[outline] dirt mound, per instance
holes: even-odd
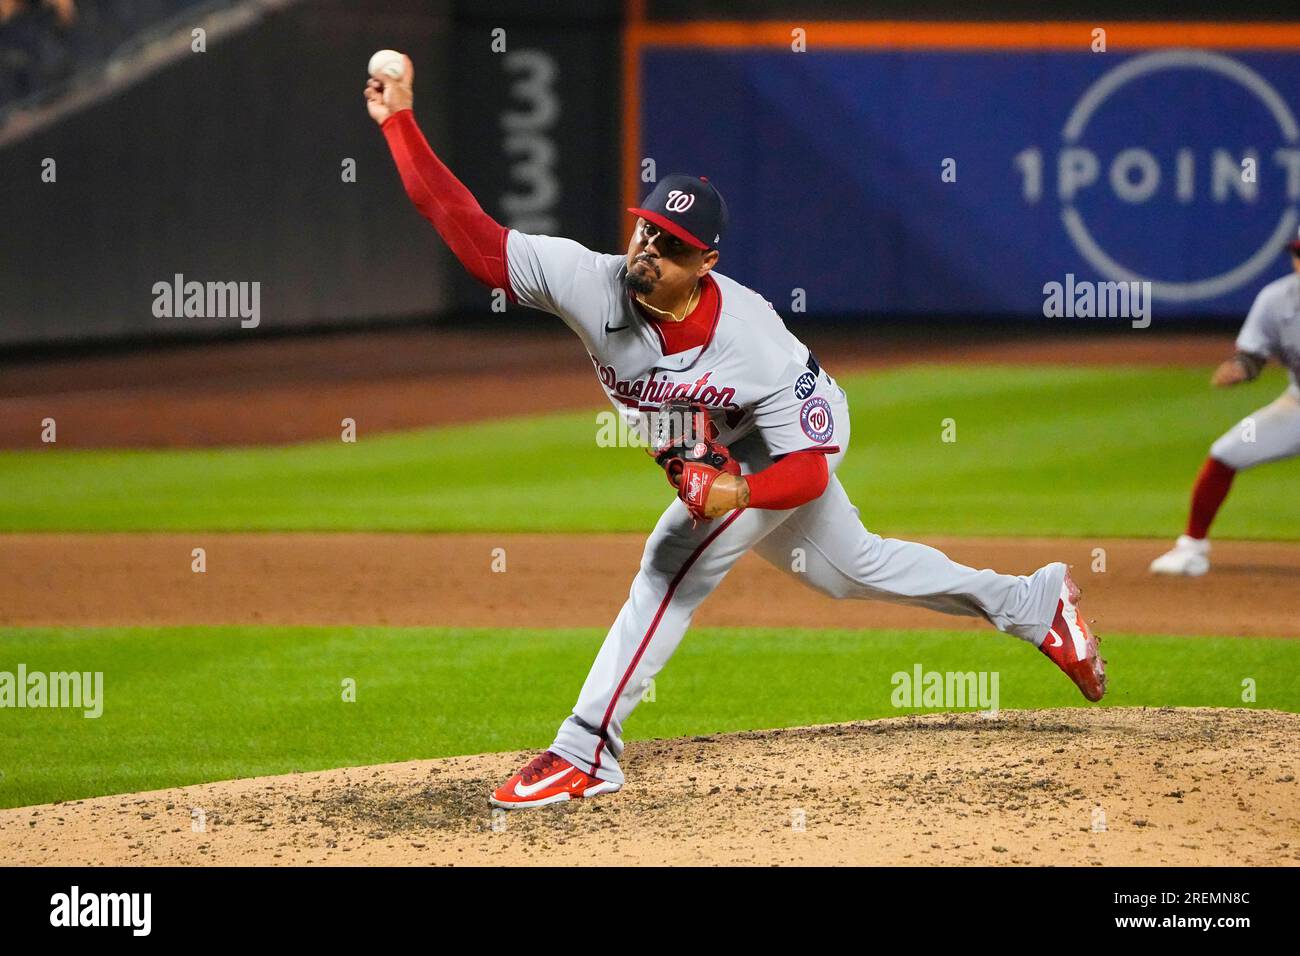
[[[1300,715],[1246,709],[1094,709],[921,716],[841,725],[631,743],[624,759],[630,783],[620,794],[533,811],[491,812],[485,794],[531,755],[504,753],[244,780],[0,811],[0,859],[9,864],[211,864],[226,865],[323,864],[1003,864],[1296,865],[1300,860],[1300,791],[1296,779]]]

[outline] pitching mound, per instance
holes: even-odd
[[[236,781],[0,811],[0,859],[12,864],[696,864],[1082,864],[1295,865],[1300,859],[1300,793],[1295,777],[1300,715],[1266,711],[1164,708],[1005,712],[993,720],[977,714],[933,715],[818,727],[632,743],[624,760],[631,782],[620,794],[537,810],[491,813],[485,796],[531,754],[494,754]]]

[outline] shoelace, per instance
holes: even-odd
[[[548,751],[537,757],[521,770],[521,776],[524,783],[528,784],[547,775],[560,759],[554,754]]]

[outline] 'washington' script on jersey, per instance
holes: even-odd
[[[723,409],[735,409],[739,407],[735,400],[735,389],[731,387],[716,387],[708,382],[714,371],[706,372],[693,382],[675,383],[667,377],[657,378],[654,371],[646,378],[633,381],[617,379],[615,369],[611,366],[602,366],[592,357],[602,384],[613,392],[614,396],[630,405],[641,403],[656,406],[671,399],[680,398]]]

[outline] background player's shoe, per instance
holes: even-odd
[[[1154,560],[1149,567],[1150,572],[1156,574],[1194,576],[1204,575],[1210,568],[1208,556],[1210,544],[1208,539],[1197,539],[1181,534],[1172,549]]]
[[[509,809],[541,806],[613,792],[621,789],[619,784],[605,781],[585,773],[554,753],[547,751],[534,759],[494,792],[488,801],[494,806]]]
[[[1067,571],[1062,587],[1054,621],[1039,648],[1070,677],[1087,699],[1094,702],[1103,699],[1106,687],[1104,663],[1099,656],[1099,639],[1094,635],[1078,612],[1078,603],[1081,593]]]

